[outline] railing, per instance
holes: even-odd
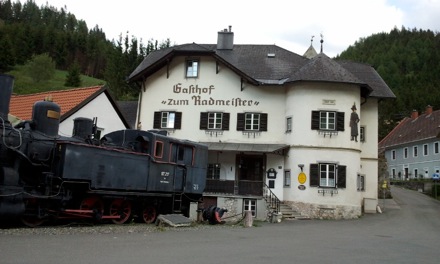
[[[263,181],[238,181],[236,187],[236,181],[232,180],[225,180],[207,179],[206,182],[205,192],[210,193],[221,193],[225,194],[244,195],[263,196]]]
[[[231,180],[221,180],[207,179],[206,182],[205,192],[215,193],[219,193],[234,194],[234,191],[235,181]]]
[[[275,212],[278,213],[280,212],[280,206],[281,202],[277,196],[270,190],[269,186],[265,183],[264,184],[263,192],[264,194],[263,196],[266,201],[268,204],[269,208],[274,209]]]

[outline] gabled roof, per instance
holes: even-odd
[[[136,122],[137,114],[138,101],[117,101],[119,108],[130,126],[130,128],[135,129],[137,128]]]
[[[44,100],[47,98],[51,98],[51,100],[59,105],[61,110],[61,116],[60,120],[61,122],[76,112],[88,103],[103,93],[105,94],[126,127],[129,127],[128,124],[108,90],[106,86],[94,86],[92,87],[80,88],[65,90],[61,90],[38,93],[34,94],[18,95],[12,95],[10,103],[10,114],[15,116],[22,120],[32,120],[32,109],[35,102]]]
[[[371,66],[352,62],[340,62],[329,58],[325,54],[321,53],[311,59],[299,55],[274,45],[233,45],[233,49],[217,49],[217,45],[213,44],[201,44],[192,43],[172,47],[155,51],[147,55],[143,61],[130,75],[128,79],[129,82],[138,82],[148,77],[167,65],[175,56],[212,56],[220,65],[224,65],[232,70],[244,80],[254,85],[283,85],[288,82],[307,81],[314,81],[337,82],[358,84],[362,89],[362,96],[368,96],[366,95],[382,98],[395,98],[395,95],[378,74]]]
[[[379,149],[385,149],[415,142],[436,138],[440,131],[440,109],[431,113],[426,113],[414,118],[405,117],[386,137],[379,142]]]

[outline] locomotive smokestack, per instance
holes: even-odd
[[[4,120],[8,120],[8,116],[9,110],[10,100],[12,93],[14,78],[13,76],[4,74],[0,74],[0,117]]]

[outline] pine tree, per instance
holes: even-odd
[[[67,74],[64,86],[69,87],[80,87],[82,83],[80,75],[80,67],[76,60],[71,66],[69,69],[68,74]]]

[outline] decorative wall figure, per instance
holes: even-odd
[[[350,118],[351,136],[351,141],[355,141],[358,142],[357,138],[358,136],[358,124],[360,120],[358,115],[356,112],[357,109],[355,104],[354,103],[351,109],[352,111]]]

